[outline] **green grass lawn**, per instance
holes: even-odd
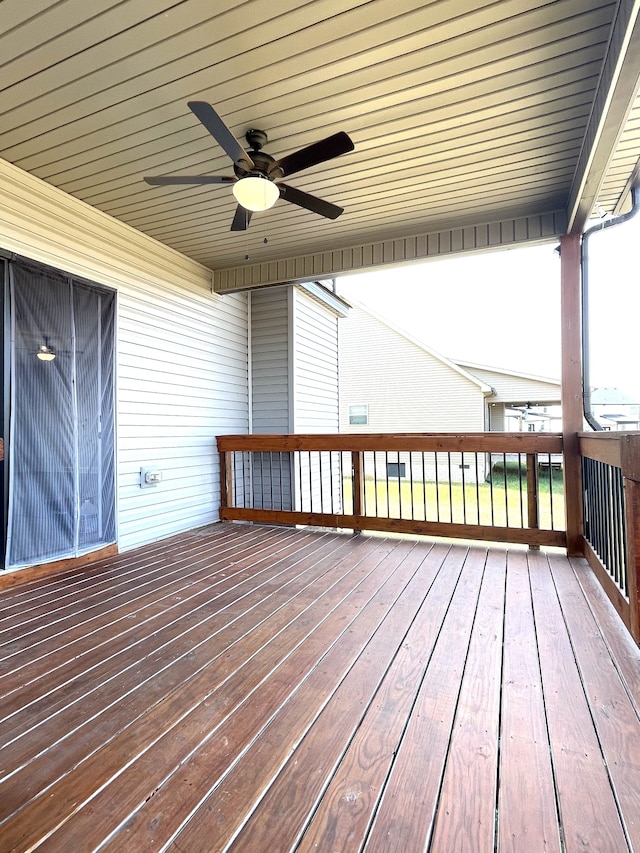
[[[518,474],[508,470],[505,484],[504,473],[494,472],[493,483],[451,483],[439,483],[437,488],[435,482],[418,483],[394,478],[376,483],[371,479],[365,479],[365,493],[366,515],[373,516],[499,526],[527,527],[526,474],[522,474],[522,492]],[[539,480],[539,528],[564,530],[564,498],[561,472],[554,471],[551,484],[547,473]],[[349,512],[351,505],[351,480],[346,480],[344,484],[345,511]],[[553,525],[551,524],[552,504],[553,508]]]

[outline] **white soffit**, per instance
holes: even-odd
[[[81,0],[2,0],[0,157],[213,270],[217,290],[329,277],[345,271],[558,236],[599,195],[619,140],[639,62],[633,51],[638,2],[623,0],[425,0],[229,0],[223,7],[201,0],[104,0],[98,5]],[[233,174],[230,160],[186,106],[189,99],[210,101],[241,142],[247,129],[258,127],[270,135],[265,150],[278,158],[343,129],[354,139],[356,151],[291,176],[290,185],[345,208],[345,213],[333,222],[281,200],[268,212],[254,215],[248,232],[230,233],[235,204],[229,185],[150,187],[141,178],[161,174]],[[630,175],[618,174],[609,193],[621,195]]]

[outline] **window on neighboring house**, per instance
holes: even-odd
[[[349,425],[368,425],[368,405],[366,404],[349,405]]]
[[[393,463],[389,462],[387,465],[387,478],[406,478],[406,463],[399,463],[397,462]]]

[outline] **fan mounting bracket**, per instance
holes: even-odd
[[[268,141],[268,137],[265,131],[257,129],[250,129],[245,132],[245,137],[252,151],[260,151]]]

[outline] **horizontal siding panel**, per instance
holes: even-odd
[[[282,287],[253,292],[251,296],[251,351],[252,373],[252,432],[276,434],[289,432],[290,415],[289,382],[289,299],[287,289]]]
[[[295,432],[338,432],[339,424],[338,399],[338,322],[336,316],[302,291],[294,288],[295,311]]]

